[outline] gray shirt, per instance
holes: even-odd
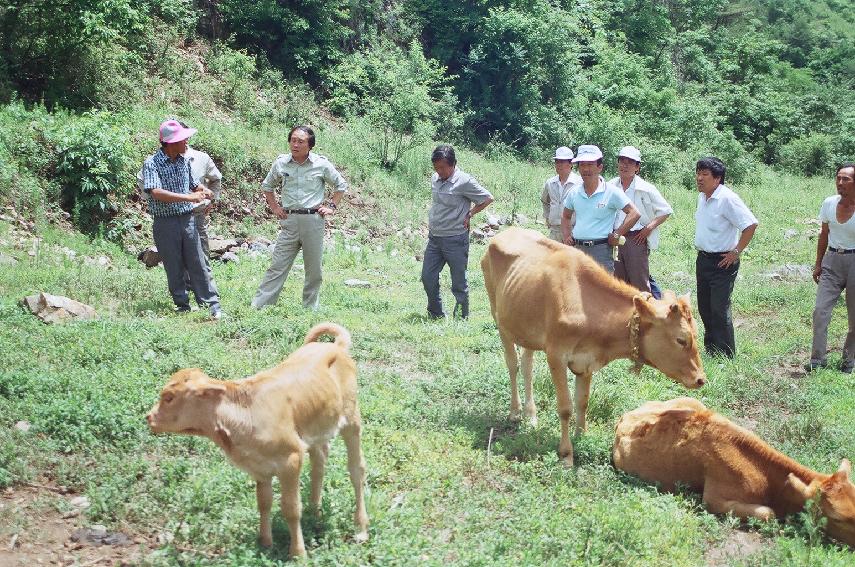
[[[432,204],[429,213],[429,235],[442,237],[459,235],[467,232],[464,222],[466,215],[471,208],[473,203],[477,205],[492,198],[491,194],[477,182],[475,178],[456,167],[454,173],[447,179],[441,180],[435,172],[431,178]]]
[[[281,206],[286,209],[299,208],[316,208],[323,202],[325,183],[334,186],[334,192],[346,192],[347,184],[341,175],[327,158],[321,155],[310,152],[306,160],[301,165],[294,161],[291,154],[280,155],[273,163],[269,172],[261,185],[261,189],[266,192],[280,191],[280,198]]]

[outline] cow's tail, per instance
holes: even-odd
[[[334,344],[348,352],[352,342],[350,332],[340,325],[329,322],[325,322],[317,325],[310,329],[305,338],[304,344],[315,342],[323,335],[329,335],[334,337]]]

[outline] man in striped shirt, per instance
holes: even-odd
[[[193,212],[196,207],[213,197],[213,193],[193,177],[189,161],[184,158],[187,147],[187,139],[196,133],[196,129],[185,128],[177,120],[167,120],[161,124],[159,129],[161,149],[146,160],[143,166],[143,189],[148,199],[148,209],[153,218],[153,236],[165,268],[169,290],[178,312],[190,311],[188,291],[183,277],[186,270],[196,301],[209,307],[212,318],[219,319],[222,315],[218,294],[207,267]]]

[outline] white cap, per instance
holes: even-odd
[[[640,163],[642,162],[640,150],[633,146],[625,146],[619,151],[618,157],[626,157]]]
[[[592,145],[580,145],[577,150],[577,157],[572,160],[572,163],[597,161],[603,158],[603,154],[599,147]]]
[[[574,157],[574,153],[569,147],[563,146],[556,149],[555,154],[553,160],[572,160]]]

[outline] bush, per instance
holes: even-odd
[[[830,135],[824,134],[811,134],[806,136],[795,139],[781,147],[778,152],[778,164],[786,170],[795,174],[808,176],[829,175],[835,170],[834,157],[834,141]]]
[[[393,169],[404,153],[431,139],[438,133],[450,135],[461,126],[462,118],[456,109],[457,100],[452,93],[443,69],[439,64],[425,57],[419,44],[414,41],[406,52],[387,42],[353,54],[331,72],[330,81],[332,88],[331,108],[340,114],[365,115],[372,128],[372,148],[376,157],[384,167]],[[439,125],[445,132],[438,132]]]
[[[72,218],[81,230],[88,232],[99,231],[117,210],[110,197],[115,194],[124,197],[132,190],[129,180],[135,178],[132,163],[133,149],[130,145],[129,131],[119,126],[121,119],[106,113],[93,113],[59,132],[56,141],[57,166],[56,172],[61,188],[61,206],[72,214]]]

